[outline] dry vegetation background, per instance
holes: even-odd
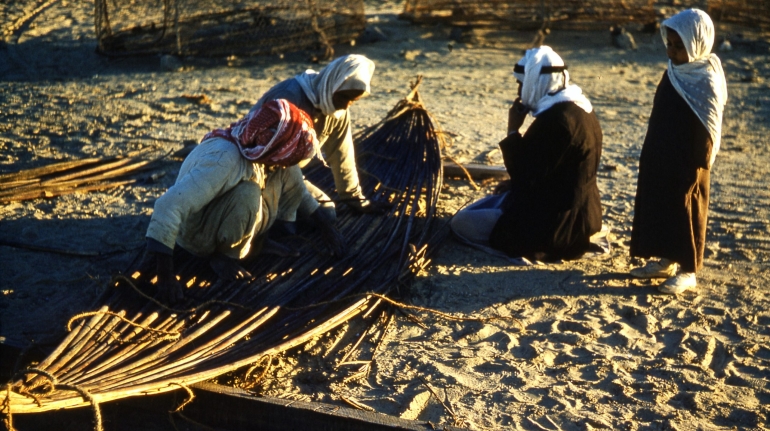
[[[653,283],[629,279],[626,272],[636,264],[627,257],[638,161],[654,91],[666,67],[664,49],[658,34],[634,33],[639,48],[625,51],[612,46],[607,32],[553,32],[545,41],[566,59],[573,78],[591,98],[605,134],[600,179],[605,222],[612,230],[613,251],[600,259],[518,268],[447,239],[434,254],[434,264],[405,291],[405,301],[457,315],[505,318],[484,323],[454,321],[423,313],[396,314],[390,324],[373,315],[370,334],[345,361],[369,361],[369,373],[357,374],[357,367],[339,364],[366,325],[356,321],[277,359],[253,390],[259,394],[344,404],[343,398],[383,413],[437,423],[455,423],[474,429],[770,429],[770,274],[770,208],[768,132],[770,128],[770,55],[767,34],[734,27],[718,29],[718,37],[731,36],[734,50],[720,53],[727,74],[729,97],[724,119],[722,148],[713,170],[706,266],[699,276],[699,289],[677,296],[658,295]],[[0,340],[15,345],[58,340],[70,315],[90,307],[112,273],[126,268],[140,249],[154,201],[173,181],[181,161],[166,155],[243,115],[264,90],[314,65],[306,53],[254,58],[182,59],[179,70],[164,70],[158,57],[108,59],[94,54],[92,1],[54,2],[0,42],[0,174],[35,167],[56,161],[137,153],[150,158],[165,156],[164,162],[140,183],[107,191],[3,204],[0,208]],[[377,64],[372,95],[352,107],[357,128],[376,123],[406,93],[410,79],[423,74],[422,99],[452,140],[445,152],[461,162],[501,163],[495,144],[504,136],[506,109],[516,94],[511,69],[534,36],[529,33],[480,32],[453,39],[451,29],[440,26],[413,26],[397,19],[401,3],[371,0],[366,3],[369,26],[378,28],[387,40],[337,48],[337,54],[362,53]],[[475,190],[465,179],[446,181],[439,210],[446,221],[461,206],[492,191],[492,183]],[[0,4],[2,28],[44,3],[28,0]],[[56,248],[68,253],[41,252],[30,247]],[[152,422],[157,429],[169,429],[167,423]],[[239,382],[237,374],[222,380]]]

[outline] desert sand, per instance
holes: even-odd
[[[392,323],[373,318],[370,333],[353,353],[347,350],[367,327],[357,320],[278,358],[253,390],[259,394],[347,405],[351,403],[386,414],[479,430],[512,429],[770,429],[770,190],[767,179],[770,168],[770,38],[754,30],[719,26],[718,37],[731,36],[733,50],[719,53],[727,74],[729,99],[724,118],[722,147],[713,169],[705,268],[698,275],[699,288],[677,296],[659,294],[653,281],[632,280],[627,274],[637,263],[628,256],[638,160],[655,89],[667,65],[660,35],[635,32],[637,50],[613,48],[608,32],[553,31],[544,41],[564,57],[573,79],[592,100],[605,134],[600,179],[605,224],[611,231],[612,252],[601,257],[564,263],[518,266],[467,247],[448,237],[432,255],[433,264],[400,291],[400,300],[453,315],[487,320],[453,320],[422,311],[394,312]],[[304,53],[252,58],[180,59],[180,68],[163,70],[159,57],[110,59],[96,55],[91,1],[55,2],[8,35],[0,48],[0,174],[60,161],[141,152],[149,157],[165,155],[244,115],[262,93],[276,83],[308,68],[321,68]],[[0,207],[0,341],[17,346],[59,340],[68,317],[90,307],[113,273],[125,269],[141,248],[155,199],[172,184],[181,161],[171,156],[140,184],[98,192],[12,203]],[[398,19],[399,2],[367,0],[367,23],[388,36],[384,41],[336,47],[336,54],[361,53],[377,62],[372,95],[352,106],[356,129],[377,123],[408,90],[409,81],[423,74],[422,98],[451,141],[445,153],[461,163],[502,163],[496,143],[504,137],[506,111],[516,94],[511,69],[534,38],[530,32],[477,32],[456,38],[446,26],[417,26]],[[465,204],[491,193],[495,183],[478,181],[478,190],[465,178],[446,180],[439,207],[443,223]],[[44,2],[25,0],[0,5],[3,28]],[[371,361],[368,372],[358,373],[361,364],[350,361]],[[62,254],[33,250],[34,246],[59,249]],[[239,383],[236,374],[219,380]],[[8,246],[9,240],[29,247]]]

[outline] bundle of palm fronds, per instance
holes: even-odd
[[[243,262],[254,278],[248,281],[220,282],[201,260],[177,252],[174,257],[179,279],[188,286],[184,304],[173,309],[153,299],[154,282],[137,263],[126,276],[115,277],[99,301],[100,309],[71,318],[69,334],[46,360],[21,372],[0,397],[4,397],[3,413],[25,413],[92,404],[125,397],[173,390],[258,362],[264,355],[280,352],[326,332],[377,303],[371,294],[386,294],[415,270],[428,264],[424,254],[431,242],[430,234],[441,183],[441,134],[416,94],[416,83],[411,94],[394,108],[380,124],[356,136],[359,172],[366,195],[393,204],[387,214],[358,214],[338,205],[338,224],[351,249],[343,258],[332,257],[314,248],[321,237],[310,228],[292,239],[303,253],[297,259],[258,255]],[[321,166],[307,176],[330,194],[334,184],[328,169]]]
[[[40,167],[12,173],[0,174],[0,203],[41,198],[49,198],[72,193],[104,190],[110,188],[132,184],[140,180],[136,174],[153,166],[159,160],[144,160],[140,155],[130,155],[126,157],[92,158],[80,160],[59,162]]]

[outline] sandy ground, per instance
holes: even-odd
[[[767,38],[750,31],[732,28],[718,33],[734,35],[733,51],[719,53],[725,67],[730,98],[725,113],[722,148],[713,171],[706,263],[697,289],[679,296],[658,295],[654,282],[631,280],[626,273],[635,265],[628,253],[639,154],[656,85],[665,70],[665,53],[659,35],[635,33],[638,50],[613,48],[606,32],[555,32],[545,39],[569,64],[572,78],[592,100],[605,134],[600,179],[605,224],[612,229],[612,252],[600,259],[520,268],[447,239],[434,256],[434,264],[411,285],[404,300],[458,316],[501,317],[483,322],[449,320],[424,312],[395,313],[391,324],[379,323],[345,362],[374,359],[370,372],[357,378],[355,364],[339,364],[362,328],[355,322],[274,360],[272,369],[255,389],[261,394],[345,404],[346,399],[380,412],[430,422],[464,425],[472,429],[770,429],[770,272],[770,192],[766,178],[770,165],[770,59]],[[95,55],[91,1],[53,3],[0,44],[0,172],[9,172],[57,161],[140,151],[150,157],[164,155],[241,116],[262,93],[276,83],[312,66],[308,54],[207,60],[182,58],[182,71],[163,71],[158,57],[112,60]],[[146,182],[108,191],[13,203],[0,207],[0,239],[65,250],[58,254],[0,245],[0,341],[16,345],[54,340],[62,335],[67,317],[90,306],[112,273],[126,268],[141,246],[154,201],[172,183],[180,162],[170,157]],[[470,34],[453,41],[449,27],[415,26],[397,19],[400,3],[367,1],[368,21],[388,36],[386,41],[337,48],[337,54],[362,53],[377,64],[372,95],[351,108],[358,128],[375,123],[404,95],[409,81],[419,74],[424,76],[420,94],[453,143],[445,152],[461,162],[501,163],[495,144],[504,136],[506,109],[516,94],[511,68],[534,37],[529,33]],[[447,180],[439,208],[444,221],[464,205],[491,192],[492,183],[475,190],[466,180]],[[29,0],[0,5],[3,27],[43,2]],[[189,96],[206,95],[212,103],[195,104]]]

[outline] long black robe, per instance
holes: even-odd
[[[506,168],[511,178],[511,190],[503,204],[503,213],[493,229],[490,239],[491,246],[512,256],[534,257],[541,260],[576,259],[590,249],[590,237],[601,229],[602,212],[597,182],[597,173],[602,147],[602,132],[596,115],[585,111],[572,102],[558,103],[538,116],[523,136],[516,133],[499,142]]]
[[[695,272],[702,267],[706,233],[709,196],[710,173],[708,163],[712,146],[709,132],[686,102],[676,91],[665,72],[655,95],[647,133],[641,152],[630,251],[631,256],[666,258],[679,263],[683,272]]]

